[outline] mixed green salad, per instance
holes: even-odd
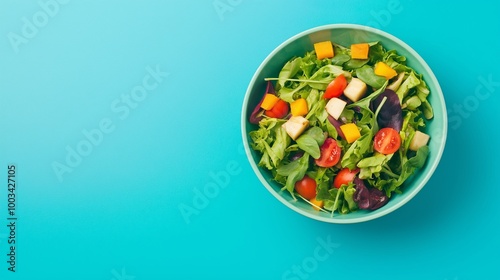
[[[326,41],[314,44],[314,48],[300,57],[293,57],[284,65],[277,77],[266,77],[267,87],[260,102],[249,117],[256,128],[249,133],[252,148],[262,154],[258,165],[269,170],[274,180],[283,186],[283,190],[310,203],[316,210],[343,214],[362,209],[374,210],[384,206],[394,194],[404,192],[404,182],[418,169],[424,165],[429,153],[428,143],[429,137],[425,132],[426,123],[433,118],[433,110],[427,99],[430,92],[422,76],[406,64],[406,58],[393,50],[386,50],[380,42],[354,44],[348,47]]]

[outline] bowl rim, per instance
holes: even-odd
[[[329,223],[344,224],[358,223],[373,220],[386,215],[398,209],[404,205],[420,192],[430,179],[439,164],[446,145],[447,132],[448,128],[447,112],[443,92],[435,75],[424,59],[411,47],[403,41],[393,35],[379,29],[365,25],[344,23],[328,24],[319,26],[305,30],[289,38],[276,47],[261,63],[254,73],[245,93],[242,106],[241,121],[241,130],[245,152],[248,160],[255,174],[263,185],[272,195],[289,208],[302,215],[310,218],[316,220]],[[267,64],[277,53],[296,40],[307,35],[317,32],[332,29],[353,29],[372,33],[388,39],[403,47],[408,52],[416,58],[419,63],[429,75],[425,78],[432,81],[436,88],[435,93],[441,102],[441,107],[439,111],[443,112],[442,143],[439,147],[434,161],[429,163],[431,166],[418,186],[404,196],[398,203],[386,208],[381,208],[377,211],[362,217],[338,219],[334,216],[330,217],[325,217],[312,214],[298,207],[279,194],[267,181],[263,176],[259,167],[254,161],[250,160],[251,154],[251,150],[247,133],[247,109],[250,95],[253,85],[255,84],[259,74]]]

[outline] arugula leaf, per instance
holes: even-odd
[[[340,75],[344,75],[347,79],[351,74],[348,72],[343,70],[342,67],[335,65],[326,65],[317,70],[309,79],[316,82],[307,82],[310,87],[320,90],[325,90],[329,83],[336,77]]]
[[[343,66],[347,69],[349,69],[353,70],[359,68],[360,68],[369,62],[369,59],[350,59],[350,60],[346,62]]]
[[[304,134],[299,137],[296,141],[300,149],[301,149],[312,156],[313,158],[318,159],[320,156],[320,149],[318,144],[314,138],[309,135]]]
[[[308,85],[305,83],[300,83],[297,87],[293,88],[283,87],[279,89],[277,95],[282,99],[285,101],[290,103],[294,101],[295,99],[295,97],[294,96],[305,87]]]
[[[365,65],[360,68],[356,70],[356,75],[357,77],[368,85],[374,88],[381,88],[387,81],[388,80],[383,77],[379,76],[374,73],[374,71],[373,67],[368,65]]]
[[[301,57],[297,57],[287,62],[282,69],[279,74],[279,78],[278,83],[281,87],[284,87],[285,85],[286,80],[290,78],[295,76],[300,69],[300,67],[302,63],[302,59]]]
[[[351,59],[350,55],[346,54],[339,53],[341,54],[337,54],[331,59],[331,63],[334,65],[342,66],[342,65],[350,60],[352,60]],[[344,66],[345,68],[345,65]]]
[[[326,138],[326,136],[322,129],[318,127],[311,127],[303,133],[303,135],[307,135],[312,137],[317,143],[317,144],[321,146],[324,142]]]
[[[321,155],[320,151],[320,147],[326,139],[326,136],[321,128],[317,127],[312,127],[304,132],[302,135],[297,138],[296,142],[301,149],[312,156],[313,158],[318,159]]]
[[[346,167],[352,170],[356,168],[357,163],[362,159],[369,153],[372,151],[372,140],[373,134],[370,132],[364,134],[350,146],[343,156],[341,160],[341,165],[344,169]]]

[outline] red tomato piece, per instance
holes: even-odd
[[[295,189],[299,195],[300,194],[303,197],[308,200],[310,200],[316,197],[316,190],[317,184],[315,180],[306,175],[303,178],[295,183]]]
[[[344,90],[347,86],[347,81],[344,75],[340,74],[342,75],[337,76],[327,87],[323,96],[323,98],[328,99],[341,96]]]
[[[346,185],[353,181],[356,175],[359,171],[359,169],[350,170],[349,168],[342,168],[338,173],[335,178],[333,182],[333,186],[338,189],[339,188],[343,185]]]
[[[315,160],[316,165],[320,166],[321,167],[331,167],[335,165],[339,162],[341,155],[341,149],[338,145],[335,139],[331,138],[327,138],[324,142],[320,148],[321,153],[319,158]]]
[[[396,152],[399,148],[401,144],[401,139],[399,133],[395,129],[386,127],[388,128],[383,128],[378,131],[374,138],[374,149],[378,152],[384,154],[391,154]]]
[[[265,115],[272,118],[283,118],[288,114],[289,110],[289,106],[287,102],[281,99],[269,110],[265,111]]]

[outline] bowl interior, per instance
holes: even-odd
[[[446,109],[442,91],[433,73],[426,63],[413,49],[397,38],[380,30],[364,26],[348,24],[334,24],[307,30],[289,39],[275,49],[262,63],[254,75],[249,85],[244,99],[242,111],[242,136],[247,156],[254,171],[265,187],[279,200],[293,210],[308,217],[322,221],[334,223],[352,223],[370,220],[388,214],[401,206],[417,194],[429,179],[437,166],[445,146],[447,127]],[[335,43],[348,47],[354,43],[380,41],[387,50],[395,49],[401,55],[407,57],[407,64],[418,73],[422,74],[431,92],[428,99],[434,110],[434,118],[426,125],[425,132],[431,136],[429,143],[430,153],[425,166],[416,173],[409,181],[405,182],[403,194],[393,195],[387,205],[375,211],[358,210],[352,213],[342,215],[336,213],[333,217],[329,213],[313,210],[311,206],[299,199],[295,201],[287,191],[280,191],[282,186],[273,181],[271,173],[257,165],[260,159],[260,154],[249,147],[250,139],[247,134],[258,127],[253,124],[249,123],[248,119],[254,107],[258,104],[264,93],[266,85],[264,78],[277,76],[283,65],[291,58],[295,56],[302,56],[307,52],[312,50],[314,42],[329,40]]]

